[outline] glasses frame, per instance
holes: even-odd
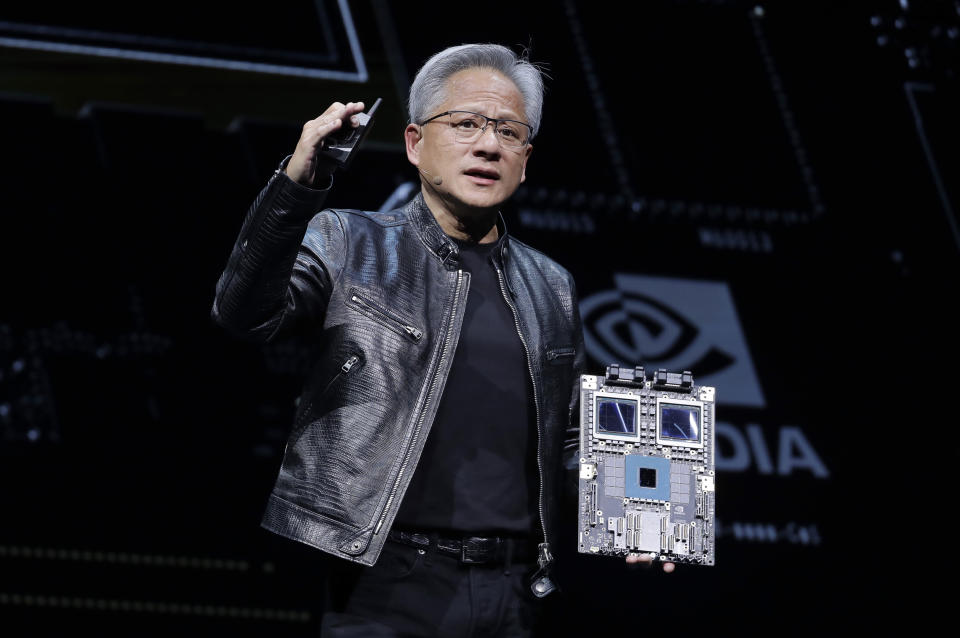
[[[503,118],[492,118],[479,113],[465,110],[448,110],[426,119],[419,124],[421,126],[445,116],[457,113],[461,113],[473,115],[483,118],[485,122],[484,126],[479,129],[479,132],[474,140],[464,141],[462,143],[469,143],[482,136],[491,122],[495,123],[494,130],[495,136],[499,144],[509,148],[521,149],[529,145],[533,134],[533,130],[531,126],[524,122],[516,120]],[[508,122],[521,125],[527,128],[529,132],[525,142],[519,145],[512,145],[504,142],[504,139],[499,132],[499,124],[503,122]]]

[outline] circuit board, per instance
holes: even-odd
[[[622,557],[629,553],[649,553],[656,560],[702,565],[715,565],[714,519],[715,511],[715,388],[694,385],[691,373],[659,370],[648,380],[642,368],[625,369],[610,365],[605,376],[581,376],[580,453],[578,531],[578,546],[581,553]]]

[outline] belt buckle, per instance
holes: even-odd
[[[460,562],[466,564],[482,564],[491,562],[495,558],[496,552],[496,539],[492,539],[477,537],[471,537],[462,539]],[[489,547],[489,542],[493,542],[493,548]]]

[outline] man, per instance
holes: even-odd
[[[404,132],[407,158],[419,171],[422,191],[404,208],[386,213],[319,209],[332,180],[332,168],[316,155],[323,139],[365,109],[362,103],[334,104],[304,127],[294,154],[282,164],[251,207],[218,288],[212,314],[216,321],[238,335],[267,341],[295,331],[318,343],[321,353],[304,387],[282,465],[262,523],[265,528],[347,560],[331,561],[330,602],[322,625],[328,635],[521,635],[531,631],[534,602],[554,589],[551,549],[574,538],[555,529],[566,428],[571,456],[577,454],[575,407],[584,353],[574,282],[568,272],[547,257],[509,236],[498,209],[522,183],[540,120],[543,90],[540,70],[501,45],[466,45],[436,53],[419,71],[410,90],[410,122]]]

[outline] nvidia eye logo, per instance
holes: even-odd
[[[614,277],[615,287],[586,297],[580,304],[587,354],[601,367],[615,362],[629,365],[642,364],[649,369],[662,368],[691,370],[698,383],[723,388],[717,397],[720,403],[765,408],[765,401],[728,286],[725,282],[656,277],[618,273]]]

